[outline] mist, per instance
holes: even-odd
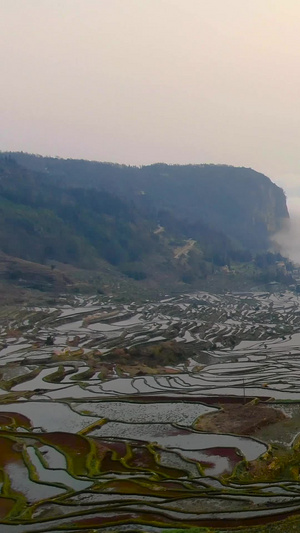
[[[297,196],[287,197],[287,203],[290,217],[289,221],[285,222],[283,229],[279,232],[273,237],[273,241],[278,245],[282,254],[292,260],[296,264],[300,265],[300,197]]]

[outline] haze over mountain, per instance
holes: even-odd
[[[299,213],[300,175],[297,138],[299,118],[298,91],[300,76],[298,52],[300,45],[299,35],[300,7],[296,0],[277,1],[203,0],[154,0],[142,2],[138,0],[78,0],[61,2],[57,0],[10,0],[2,4],[0,23],[2,42],[0,55],[6,79],[1,88],[0,106],[2,121],[0,144],[2,150],[23,150],[28,152],[140,165],[161,161],[171,164],[189,164],[208,163],[250,167],[267,175],[286,192],[291,206],[296,205]],[[297,256],[298,228],[284,240],[292,242],[288,252]]]
[[[158,161],[181,164],[212,163],[251,167],[264,173],[285,189],[299,188],[298,126],[299,122],[298,90],[300,77],[299,42],[300,3],[296,0],[253,0],[246,2],[239,0],[98,0],[42,0],[8,0],[2,2],[0,22],[2,41],[0,55],[5,81],[1,87],[0,107],[2,122],[0,141],[2,150],[14,150],[132,164],[149,164]]]

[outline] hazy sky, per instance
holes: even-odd
[[[300,0],[0,0],[0,51],[1,77],[0,99],[1,121],[0,150],[20,150],[43,154],[135,164],[143,164],[160,161],[171,163],[223,163],[250,167],[265,173],[292,194],[300,190]]]

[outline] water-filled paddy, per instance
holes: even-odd
[[[77,298],[73,305],[17,310],[1,328],[0,372],[1,376],[0,430],[2,487],[0,498],[0,524],[10,532],[76,530],[117,528],[125,531],[129,524],[142,525],[146,532],[170,526],[191,526],[236,520],[238,524],[254,518],[293,512],[299,509],[298,437],[300,398],[300,311],[298,296],[290,292],[280,294],[255,293],[215,295],[200,293],[139,304],[122,305],[108,300]],[[275,402],[289,417],[278,425],[256,428],[256,434],[247,436],[203,432],[195,429],[195,420],[220,409],[220,398],[244,402],[255,397]],[[162,341],[166,342],[166,350],[129,352],[136,346],[159,346]],[[295,443],[287,464],[280,446]],[[268,449],[269,443],[279,446],[279,451]],[[174,344],[182,348],[173,353]]]

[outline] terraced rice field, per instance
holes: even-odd
[[[76,298],[70,304],[63,296],[59,306],[46,308],[2,309],[0,336],[0,457],[1,465],[0,526],[2,532],[91,531],[162,531],[170,527],[250,525],[300,512],[300,489],[298,459],[298,436],[300,417],[300,303],[297,295],[290,292],[275,294],[253,292],[217,295],[197,293],[155,302],[118,304],[109,299]],[[285,419],[272,425],[260,425],[249,435],[219,431],[200,431],[201,420],[220,410],[220,404],[228,402],[238,404],[243,410],[253,398],[259,398],[259,403],[285,412]],[[173,341],[183,346],[188,355],[175,364],[150,365],[141,359],[121,364],[114,360],[115,350],[150,344]]]

